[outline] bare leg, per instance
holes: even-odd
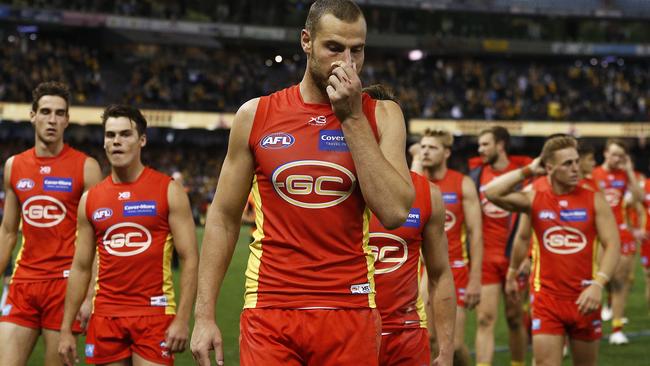
[[[7,366],[22,366],[26,365],[30,355],[38,338],[40,331],[36,329],[25,327],[9,322],[0,322],[0,365]],[[56,358],[59,358],[57,354]]]

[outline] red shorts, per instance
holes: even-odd
[[[619,230],[620,236],[620,255],[635,255],[636,251],[636,242],[634,237],[629,230],[625,229]]]
[[[64,303],[67,284],[67,279],[63,278],[38,282],[16,282],[10,284],[8,296],[0,317],[0,321],[14,323],[18,325],[34,329],[41,329],[60,330],[64,311]],[[79,333],[82,331],[79,322],[75,321],[73,325],[73,332]]]
[[[313,366],[337,365],[338,366],[377,365],[380,342],[381,320],[379,312],[375,309],[285,309],[262,308],[258,309],[244,309],[240,321],[240,365],[245,366],[259,365],[272,366],[278,365],[287,366],[298,366],[306,364]]]
[[[650,240],[645,240],[641,245],[641,251],[640,249],[641,255],[640,253],[641,262],[644,268],[649,269],[650,269]]]
[[[531,296],[532,306],[532,332],[533,336],[539,334],[568,335],[571,339],[575,339],[585,341],[592,341],[599,340],[602,335],[602,326],[600,316],[600,309],[585,315],[580,314],[575,299],[562,299],[538,292]]]
[[[430,365],[430,352],[429,339],[427,329],[422,328],[404,330],[382,335],[379,359],[379,366],[426,366]]]
[[[469,279],[469,271],[466,265],[462,267],[451,268],[454,280],[455,287],[456,293],[457,306],[461,307],[465,307],[465,295],[466,289]]]
[[[86,339],[85,349],[86,363],[93,364],[104,364],[130,358],[132,353],[136,353],[141,357],[151,362],[167,365],[173,365],[174,357],[165,344],[165,334],[175,315],[134,316],[130,317],[106,317],[93,314],[89,322]]]
[[[482,285],[499,284],[504,284],[506,276],[509,265],[509,260],[506,256],[499,258],[484,257],[482,265]]]

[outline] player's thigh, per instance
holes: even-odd
[[[479,326],[484,326],[496,322],[497,315],[502,286],[499,284],[490,284],[481,286],[481,300],[478,305],[477,309],[477,313],[479,324]]]
[[[0,322],[0,365],[7,366],[13,366],[26,365],[28,359],[39,336],[39,330],[22,326],[9,322]]]
[[[154,362],[146,359],[134,352],[132,355],[132,366],[165,366],[165,364],[159,363]]]
[[[571,339],[570,343],[571,349],[571,353],[573,361],[573,366],[595,366],[597,362],[597,357],[599,345],[599,340],[588,341],[573,339]]]
[[[56,366],[63,365],[62,361],[58,355],[58,346],[60,338],[60,332],[55,330],[43,329],[43,337],[45,348],[45,366]]]
[[[122,360],[114,362],[102,364],[96,364],[99,366],[131,366],[135,364],[133,363],[132,363],[131,359],[125,359],[123,360]]]
[[[561,365],[563,356],[562,351],[564,344],[564,335],[542,334],[537,334],[533,336],[533,353],[536,366],[557,366]]]

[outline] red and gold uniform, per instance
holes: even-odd
[[[537,240],[534,246],[534,261],[532,271],[532,334],[554,334],[563,335],[566,331],[572,338],[588,341],[599,339],[601,335],[600,311],[595,311],[587,315],[581,315],[575,302],[584,288],[590,284],[596,272],[597,238],[596,231],[594,201],[594,191],[578,186],[571,193],[557,196],[552,190],[535,192],[531,213],[532,226]]]
[[[609,171],[605,170],[603,165],[595,168],[592,174],[594,180],[604,192],[606,200],[612,209],[614,214],[619,231],[622,255],[634,255],[636,249],[636,245],[634,237],[630,231],[626,220],[624,200],[628,185],[628,178],[626,172],[622,170],[615,170]]]
[[[469,278],[469,258],[466,245],[467,237],[463,205],[462,204],[463,200],[462,183],[464,178],[463,174],[454,170],[448,169],[444,177],[439,180],[431,180],[440,188],[445,208],[445,232],[448,240],[449,262],[453,274],[456,291],[457,305],[461,307],[465,307],[465,293]]]
[[[644,182],[643,187],[644,199],[643,203],[645,211],[645,214],[641,221],[644,223],[640,226],[643,228],[647,236],[650,231],[650,221],[649,217],[650,213],[650,178],[647,178]],[[641,261],[642,265],[646,268],[650,268],[650,239],[645,239],[641,244]]]
[[[372,330],[380,319],[375,307],[374,258],[368,245],[370,214],[361,193],[355,167],[343,134],[341,123],[334,114],[329,104],[311,104],[303,102],[299,85],[260,98],[249,139],[249,145],[255,161],[252,193],[255,201],[256,228],[248,262],[244,310],[241,323],[240,358],[242,365],[296,365],[307,362],[306,356],[330,360],[329,352],[340,352],[326,347],[332,344],[321,339],[334,331],[351,344],[354,351],[335,364],[372,364],[378,353],[379,329]],[[322,314],[319,337],[311,339],[303,334],[285,334],[287,341],[280,342],[254,331],[258,325],[250,323],[276,310],[284,309],[279,324],[264,323],[277,329],[267,329],[267,334],[282,332],[284,326],[307,316],[298,314],[293,318],[289,314],[310,311]],[[376,138],[375,101],[363,94],[363,111]],[[342,319],[334,323],[324,321],[333,313],[347,317],[357,317],[356,321]],[[274,347],[279,348],[277,354],[297,354],[294,360],[275,358],[276,352],[266,351]],[[367,343],[374,336],[376,341]]]
[[[428,365],[430,361],[429,345],[423,301],[419,297],[419,279],[420,253],[423,230],[431,215],[431,200],[429,180],[411,171],[411,176],[416,194],[415,199],[406,222],[399,229],[386,230],[376,217],[372,217],[370,228],[370,246],[375,256],[375,278],[377,293],[376,302],[382,318],[382,341],[379,359],[379,365]]]
[[[10,184],[18,199],[22,218],[22,244],[13,274],[8,298],[0,320],[35,329],[47,328],[59,331],[63,315],[63,307],[68,275],[74,253],[74,242],[76,237],[77,207],[84,190],[84,167],[87,156],[65,144],[62,150],[56,157],[37,157],[34,148],[14,156]],[[77,323],[72,330],[80,331]]]
[[[168,220],[168,188],[171,178],[150,168],[145,168],[135,182],[115,183],[110,176],[88,192],[86,204],[86,215],[94,229],[97,240],[98,268],[96,291],[93,307],[93,314],[89,323],[86,341],[86,356],[89,363],[108,363],[130,357],[133,352],[150,361],[165,364],[173,364],[173,357],[165,343],[165,333],[175,314],[175,300],[172,279],[171,262],[173,242]]]

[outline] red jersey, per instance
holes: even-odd
[[[30,282],[64,278],[68,276],[74,253],[74,244],[76,236],[77,206],[84,189],[84,167],[87,156],[65,144],[62,150],[56,157],[37,157],[34,148],[28,150],[15,156],[13,160],[10,184],[19,201],[22,217],[22,245],[16,261],[12,282]]]
[[[535,191],[541,191],[550,189],[551,187],[548,176],[541,176],[536,178],[535,178],[532,183],[532,189]]]
[[[448,169],[444,177],[439,180],[431,180],[440,188],[445,208],[445,231],[448,241],[449,261],[451,268],[458,268],[466,266],[469,261],[466,245],[467,234],[466,230],[463,205],[462,183],[465,176],[461,173],[454,170]]]
[[[532,272],[533,276],[532,284],[534,293],[542,291],[557,297],[572,299],[577,298],[584,287],[590,284],[596,270],[596,231],[594,201],[594,191],[577,186],[570,194],[558,195],[551,190],[535,192],[531,213],[532,226],[537,240],[533,249],[535,254]]]
[[[110,176],[88,191],[86,203],[86,215],[95,230],[98,258],[98,271],[93,313],[103,316],[131,316],[175,314],[175,303],[172,279],[171,262],[173,242],[168,221],[168,188],[171,178],[150,168],[145,168],[136,181],[128,183],[115,183]]]
[[[612,209],[615,216],[617,225],[625,225],[624,214],[624,196],[627,189],[628,181],[627,174],[622,170],[606,171],[603,166],[597,166],[592,173],[593,178],[602,189],[605,195],[606,200]]]
[[[647,218],[650,214],[650,178],[646,178],[642,185],[644,196],[643,204],[645,211],[645,215],[641,219],[643,223],[642,227],[644,228],[646,232],[650,231],[650,220]]]
[[[375,258],[375,280],[377,291],[376,303],[382,318],[382,332],[396,331],[408,328],[426,327],[426,315],[423,302],[419,296],[419,282],[420,250],[423,238],[421,234],[431,215],[431,199],[429,181],[425,178],[411,171],[411,176],[416,194],[415,199],[406,222],[398,229],[386,230],[374,215],[371,220],[370,231],[370,247]]]
[[[295,85],[265,97],[260,97],[249,140],[249,146],[254,156],[255,166],[252,192],[255,200],[256,231],[251,245],[246,278],[245,308],[306,308],[317,307],[340,308],[363,308],[374,307],[373,256],[368,245],[370,213],[361,194],[355,167],[343,134],[341,123],[334,114],[330,104],[307,104],[302,99],[299,86]],[[364,93],[363,98],[363,110],[376,137],[375,101]]]
[[[496,171],[489,165],[483,165],[480,177],[479,185],[481,209],[482,209],[482,223],[484,247],[484,260],[496,259],[500,259],[508,256],[511,246],[509,242],[511,233],[515,226],[515,222],[516,216],[507,211],[502,209],[491,202],[486,198],[483,191],[485,186],[497,177],[510,171],[520,168],[521,166],[510,161],[509,165],[505,169],[500,171]]]

